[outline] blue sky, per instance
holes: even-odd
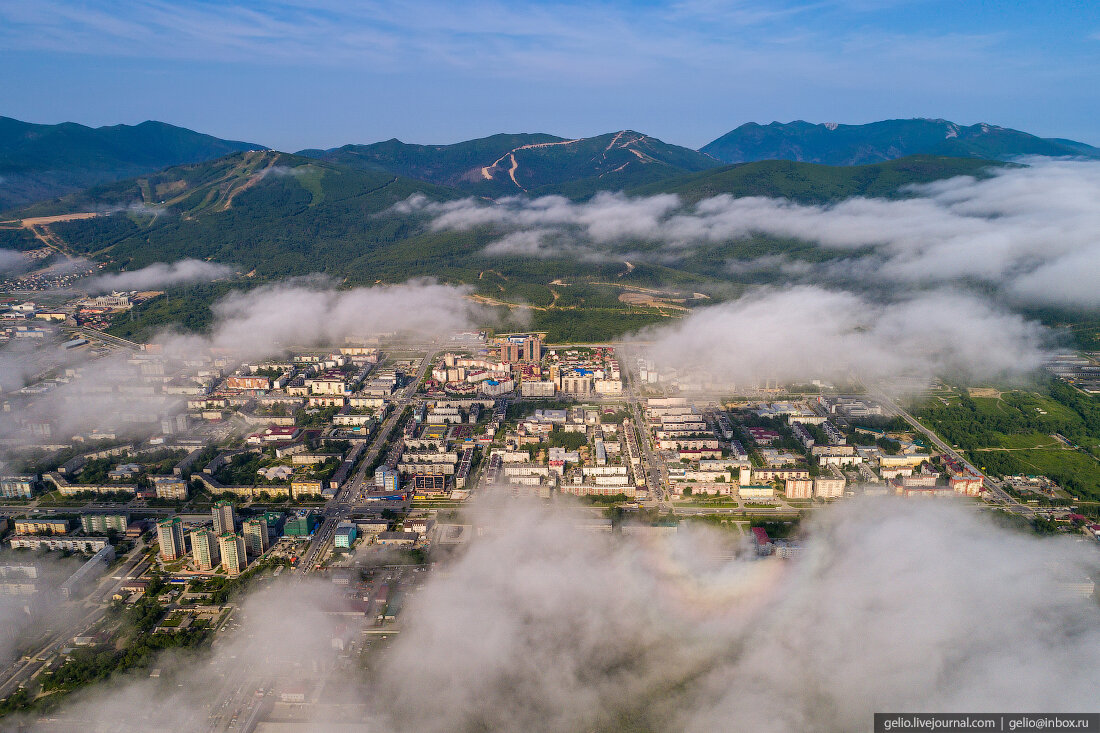
[[[0,0],[0,114],[36,122],[74,121],[95,125],[158,119],[218,135],[288,150],[399,138],[408,142],[445,143],[501,132],[546,132],[573,137],[631,128],[695,148],[746,121],[802,120],[856,123],[896,117],[941,117],[965,124],[987,122],[1100,145],[1100,3],[1084,1],[881,0],[616,2],[511,2],[427,0],[406,3],[299,0],[276,2]]]

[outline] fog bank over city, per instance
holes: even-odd
[[[641,351],[663,367],[710,375],[713,380],[743,387],[766,380],[793,382],[823,379],[841,383],[853,378],[884,387],[898,380],[926,382],[936,376],[954,376],[978,380],[997,379],[1020,380],[1039,368],[1054,343],[1054,334],[1040,324],[999,308],[971,294],[946,290],[919,293],[887,303],[873,301],[849,292],[804,285],[783,288],[759,288],[737,299],[693,311],[681,321],[648,329],[638,335]]]
[[[425,281],[412,281],[398,285],[340,289],[324,278],[289,281],[231,293],[213,305],[214,322],[207,334],[187,334],[165,331],[152,338],[152,344],[176,361],[209,359],[213,355],[238,359],[257,359],[285,354],[290,347],[340,343],[392,333],[413,335],[427,339],[444,338],[493,317],[465,297],[466,289]],[[31,376],[53,368],[64,379],[50,390],[13,403],[16,420],[5,420],[0,429],[0,438],[26,435],[20,421],[49,422],[61,437],[96,429],[105,433],[136,423],[158,424],[158,416],[178,407],[179,397],[149,390],[133,390],[141,377],[143,355],[118,352],[98,359],[86,352],[66,351],[56,344],[27,346],[17,341],[0,350],[0,381],[6,390],[17,389]],[[76,369],[68,378],[65,369]]]
[[[168,650],[160,654],[156,662],[160,673],[156,678],[140,672],[82,691],[62,707],[58,716],[62,730],[69,730],[69,722],[128,730],[150,726],[181,731],[199,731],[209,729],[209,700],[228,686],[241,671],[254,672],[268,667],[295,668],[305,673],[330,668],[336,659],[332,641],[339,634],[340,616],[332,614],[333,584],[317,581],[295,584],[285,581],[269,585],[243,598],[235,615],[242,625],[235,631],[226,631],[212,648],[200,653]],[[49,722],[37,724],[28,720],[30,730],[50,731],[59,729]]]
[[[647,727],[697,731],[739,729],[851,731],[863,727],[875,711],[894,709],[1086,709],[1100,676],[1100,664],[1088,650],[1100,639],[1096,605],[1070,596],[1048,570],[1055,565],[1073,577],[1096,559],[1071,543],[1040,541],[998,528],[963,505],[864,499],[825,509],[808,525],[802,556],[791,563],[725,559],[728,536],[688,525],[675,535],[647,542],[589,534],[576,527],[584,521],[570,513],[488,502],[485,521],[494,527],[446,576],[432,580],[410,609],[409,631],[396,644],[387,679],[401,730],[523,729],[556,731]],[[401,683],[415,673],[422,684],[412,687]]]
[[[435,573],[410,602],[397,640],[371,670],[372,681],[346,674],[331,692],[342,700],[359,702],[369,712],[359,728],[377,732],[505,730],[551,731],[652,729],[697,731],[740,729],[847,731],[863,728],[874,712],[893,709],[1070,711],[1088,708],[1100,679],[1098,612],[1095,604],[1072,593],[1070,582],[1096,568],[1096,556],[1070,540],[1039,539],[995,526],[962,502],[910,502],[894,499],[853,499],[823,510],[807,525],[801,555],[793,560],[757,559],[747,543],[726,532],[688,523],[673,535],[643,537],[591,532],[590,512],[565,502],[550,506],[487,494],[470,508],[471,520],[484,531],[443,573]],[[205,694],[228,680],[206,670],[256,670],[268,665],[312,671],[332,665],[339,617],[328,613],[331,583],[276,584],[243,602],[242,628],[221,640],[211,656],[160,661],[161,679],[135,677],[107,690],[92,690],[64,706],[60,718],[104,725],[128,720],[199,731],[206,723]],[[301,729],[324,729],[324,718]]]
[[[199,336],[163,334],[156,339],[168,349],[207,349],[245,359],[257,359],[284,353],[289,347],[344,343],[387,334],[406,334],[428,339],[446,338],[459,331],[474,327],[475,323],[494,320],[489,313],[464,297],[470,292],[467,288],[442,284],[431,280],[413,280],[401,284],[341,289],[322,276],[280,282],[244,291],[233,291],[213,305],[214,323],[208,335]]]

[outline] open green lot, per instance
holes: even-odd
[[[916,415],[945,439],[966,453],[967,457],[985,471],[995,476],[1022,474],[1048,476],[1073,495],[1083,500],[1100,501],[1100,398],[1081,392],[1057,379],[1032,389],[954,388],[948,393],[941,391],[929,396],[913,409]]]

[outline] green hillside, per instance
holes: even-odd
[[[72,254],[93,257],[113,269],[142,267],[153,262],[195,258],[230,263],[247,276],[233,287],[321,272],[346,285],[401,282],[417,276],[470,286],[473,295],[487,306],[514,309],[521,305],[535,327],[547,330],[554,340],[603,340],[651,323],[681,316],[696,306],[735,295],[770,276],[764,272],[726,276],[716,263],[779,254],[814,261],[842,255],[804,241],[756,235],[672,253],[655,242],[631,241],[602,245],[593,257],[579,258],[569,251],[539,257],[484,252],[503,232],[489,225],[465,231],[432,231],[428,215],[395,215],[388,209],[416,193],[440,202],[466,196],[460,191],[373,169],[355,169],[306,157],[256,150],[93,188],[17,212],[21,216],[109,211],[96,217],[50,223],[44,227]],[[987,161],[916,158],[869,166],[844,168],[778,161],[732,166],[674,177],[633,189],[632,194],[678,193],[687,203],[715,194],[784,196],[803,201],[835,201],[855,194],[896,195],[902,185],[966,173],[980,173]],[[120,335],[142,339],[170,321],[199,329],[209,322],[209,306],[226,288],[221,284],[179,288],[134,310],[133,316],[117,326]]]
[[[117,210],[106,216],[50,224],[51,231],[67,243],[73,254],[90,255],[119,267],[137,268],[156,261],[169,261],[189,257],[232,263],[260,278],[276,278],[321,271],[343,276],[347,264],[359,254],[404,240],[413,233],[409,223],[397,217],[379,217],[380,212],[418,192],[443,201],[459,194],[451,190],[378,171],[354,170],[274,151],[256,151],[236,154],[210,162],[172,168],[153,175],[97,187],[19,212],[20,216],[46,216],[68,212]]]
[[[630,189],[631,195],[652,195],[660,193],[676,193],[688,204],[716,195],[783,197],[803,203],[826,203],[854,196],[891,197],[899,195],[903,185],[924,183],[960,175],[980,175],[991,167],[1006,164],[993,161],[970,158],[951,158],[931,156],[914,156],[906,158],[861,166],[836,166],[773,160],[730,165]]]
[[[27,123],[5,117],[0,118],[0,211],[61,195],[101,183],[123,179],[177,165],[214,159],[233,152],[258,148],[255,144],[221,139],[164,123],[148,121],[135,126],[123,125],[93,128],[73,123],[46,125]]]
[[[480,169],[517,148],[528,145],[561,141],[565,139],[547,134],[498,134],[493,136],[447,145],[425,145],[404,143],[396,138],[381,142],[363,145],[347,145],[329,150],[303,150],[297,154],[355,168],[384,170],[404,176],[445,185],[456,185],[465,180],[469,182],[481,177]]]
[[[860,165],[915,155],[970,157],[1004,160],[1024,155],[1100,157],[1100,149],[1076,141],[1041,138],[1024,132],[982,123],[966,127],[943,119],[884,120],[864,125],[817,124],[801,121],[763,125],[746,123],[704,146],[701,151],[727,163],[736,163],[777,159],[840,165]]]
[[[618,190],[720,165],[719,161],[693,150],[669,144],[634,131],[622,131],[594,137],[570,140],[544,134],[500,135],[449,145],[412,145],[393,140],[367,145],[350,145],[328,151],[308,150],[300,154],[339,164],[365,169],[379,169],[429,182],[452,186],[472,194],[491,197],[524,193],[538,194],[561,193],[579,198],[592,195],[598,190]]]

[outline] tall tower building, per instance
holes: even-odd
[[[248,554],[255,556],[262,555],[264,551],[268,548],[268,529],[266,520],[263,518],[255,518],[244,521],[243,526],[243,538]]]
[[[220,552],[219,545],[216,535],[207,529],[198,529],[191,533],[192,552],[196,569],[203,571],[212,571],[220,562]]]
[[[219,500],[215,504],[212,510],[213,520],[213,530],[216,536],[220,536],[227,532],[233,532],[235,529],[235,517],[232,503],[227,500]]]
[[[533,363],[537,363],[541,360],[542,352],[542,345],[541,338],[537,335],[530,335],[525,338],[524,345],[524,356],[527,361]]]
[[[521,342],[510,339],[501,344],[501,361],[509,364],[519,362],[522,357],[522,351],[523,347]]]
[[[226,532],[218,536],[218,541],[223,568],[229,576],[236,576],[243,572],[247,564],[246,550],[244,540],[239,534],[232,532]]]
[[[175,561],[185,556],[186,550],[182,521],[178,516],[158,521],[157,529],[161,558],[167,561]]]

